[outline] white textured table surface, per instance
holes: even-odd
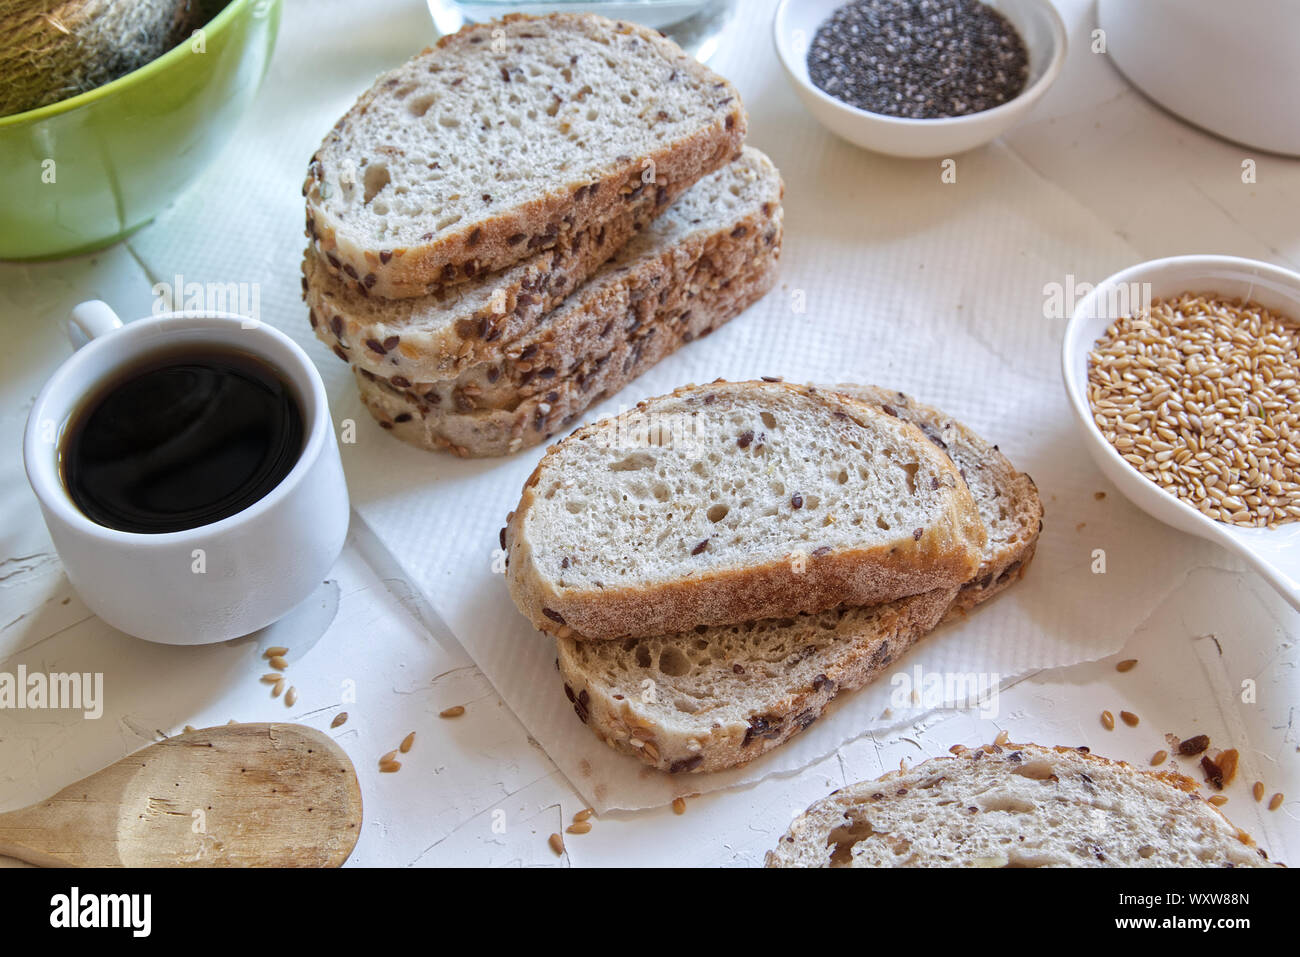
[[[1258,578],[1228,563],[1195,569],[1112,659],[1028,677],[1003,693],[998,715],[934,713],[889,738],[865,737],[799,773],[693,799],[680,818],[667,809],[604,815],[588,835],[567,838],[567,856],[556,859],[545,843],[582,803],[441,625],[432,619],[360,522],[328,582],[301,609],[260,635],[206,648],[164,648],[125,637],[88,614],[63,575],[22,473],[19,439],[28,408],[43,381],[66,354],[61,320],[84,298],[105,298],[127,316],[149,312],[153,281],[171,271],[164,255],[170,241],[191,242],[190,223],[172,209],[127,243],[82,259],[37,266],[0,265],[0,316],[9,347],[0,358],[0,634],[0,670],[104,672],[106,700],[103,716],[90,721],[77,712],[0,710],[0,811],[29,804],[168,733],[229,720],[295,720],[325,729],[339,709],[351,716],[334,734],[356,763],[366,804],[365,829],[351,864],[756,865],[795,813],[834,788],[1008,730],[1013,739],[1089,746],[1099,753],[1143,764],[1169,734],[1208,733],[1219,747],[1249,742],[1225,811],[1282,861],[1300,861],[1300,729],[1293,728],[1300,621]],[[1217,141],[1157,111],[1087,46],[1093,11],[1087,0],[1059,0],[1073,43],[1065,73],[1029,122],[989,149],[1013,150],[1032,174],[1065,193],[1132,248],[1134,261],[1179,253],[1217,252],[1256,257],[1300,269],[1300,164]],[[373,52],[371,76],[432,37],[422,3],[392,0],[388,19],[358,14],[357,34],[330,40]],[[287,644],[299,701],[291,710],[259,684],[261,647]],[[726,42],[769,58],[767,0],[744,0]],[[398,774],[378,775],[375,760],[415,729],[418,741]],[[1262,811],[1248,795],[1255,779],[1291,796],[1277,812]],[[1097,719],[1102,708],[1137,712],[1143,723],[1106,732]],[[284,31],[305,29],[312,13],[304,0],[288,0]],[[745,95],[790,96],[776,76]],[[221,196],[201,192],[220,178],[209,172],[190,189],[217,204]],[[1256,160],[1258,183],[1241,183],[1242,160]],[[780,140],[780,130],[754,129],[755,142],[765,146]],[[464,717],[442,721],[439,710],[465,704]],[[1135,671],[1117,675],[1113,662],[1138,657]],[[1255,682],[1255,702],[1241,702],[1242,682]],[[227,150],[248,148],[239,133]]]

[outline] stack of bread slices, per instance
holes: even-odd
[[[1033,555],[1042,525],[1042,506],[1033,482],[989,443],[947,415],[896,392],[861,385],[797,386],[774,380],[689,386],[578,430],[546,451],[501,534],[510,593],[523,614],[555,640],[563,689],[579,718],[610,746],[668,772],[710,772],[746,763],[810,726],[836,695],[871,683],[942,621],[963,615],[1020,579]]]
[[[772,287],[783,234],[780,174],[761,152],[744,146],[746,115],[736,90],[653,30],[596,16],[559,14],[540,18],[517,16],[465,28],[380,78],[331,131],[310,163],[305,187],[308,245],[303,266],[303,293],[316,334],[353,368],[363,401],[381,425],[412,444],[469,456],[504,455],[541,442],[669,353],[729,320]]]

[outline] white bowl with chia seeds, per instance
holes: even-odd
[[[822,90],[810,76],[809,51],[815,46],[818,31],[850,0],[781,0],[774,19],[773,32],[777,55],[794,89],[807,109],[831,132],[856,145],[875,152],[907,158],[947,158],[984,145],[1008,130],[1028,113],[1061,73],[1067,49],[1066,28],[1050,0],[986,0],[986,6],[994,9],[1019,33],[1028,61],[1024,85],[1013,98],[981,111],[927,118],[893,115],[861,108]]]
[[[1300,521],[1290,519],[1270,527],[1247,527],[1207,516],[1204,500],[1197,506],[1167,490],[1130,462],[1103,432],[1095,417],[1111,422],[1104,409],[1094,409],[1089,358],[1115,322],[1152,303],[1190,293],[1257,304],[1275,316],[1300,322],[1300,274],[1270,264],[1236,257],[1202,255],[1173,257],[1141,263],[1107,278],[1079,301],[1067,326],[1062,347],[1062,371],[1068,397],[1089,453],[1101,471],[1129,501],[1158,520],[1180,530],[1214,542],[1236,554],[1266,579],[1294,607],[1300,610]],[[1200,416],[1216,410],[1190,404],[1187,389],[1180,388],[1176,405],[1165,401],[1160,408],[1193,414],[1196,433],[1203,431]],[[1142,349],[1159,368],[1170,341],[1165,335]],[[1180,351],[1222,366],[1222,361],[1189,341],[1176,347]],[[1209,486],[1214,468],[1221,480],[1223,463],[1218,450],[1204,472],[1203,485]],[[1234,398],[1240,407],[1260,409],[1257,392]],[[1294,455],[1300,451],[1300,432],[1295,443],[1288,441],[1266,443]],[[1300,507],[1300,499],[1291,483],[1283,495]],[[1253,483],[1235,470],[1229,479],[1248,487]],[[1182,432],[1166,410],[1158,421]],[[1244,350],[1262,348],[1260,340],[1242,339]],[[1238,440],[1247,457],[1257,451],[1249,441]],[[1181,365],[1174,375],[1187,384],[1193,382]],[[1297,355],[1288,349],[1285,366],[1294,369]],[[1154,435],[1145,426],[1132,437]],[[1289,410],[1280,409],[1278,415],[1290,419]],[[1266,383],[1269,392],[1276,392],[1274,381]],[[1166,392],[1160,391],[1151,398],[1150,405]],[[1294,461],[1286,469],[1294,475]]]

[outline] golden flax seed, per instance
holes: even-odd
[[[287,669],[288,663],[286,659],[282,656],[274,656],[269,659],[269,663],[271,667],[281,671]]]
[[[1256,781],[1252,788],[1252,793],[1255,801],[1258,802],[1262,801],[1265,791],[1265,787],[1262,781]]]
[[[1275,811],[1282,805],[1284,798],[1283,793],[1279,792],[1273,795],[1270,799],[1268,806],[1268,811]]]
[[[404,738],[399,746],[399,751],[404,754],[409,752],[413,745],[416,734],[413,730]]]
[[[465,707],[457,705],[446,709],[440,712],[439,715],[442,718],[453,718],[461,716],[465,713]]]
[[[1125,659],[1116,664],[1116,671],[1123,673],[1132,670],[1138,663],[1137,659]]]
[[[676,797],[672,803],[672,809],[675,815],[681,815],[685,813],[686,809],[686,803],[685,799],[681,797]]]
[[[566,833],[577,834],[585,834],[590,832],[592,828],[591,824],[587,822],[577,822],[572,824],[566,829]]]
[[[579,823],[587,821],[594,813],[593,808],[585,808],[575,813],[572,819],[574,823]]]
[[[1151,757],[1150,764],[1153,766],[1159,766],[1165,763],[1168,758],[1168,752],[1164,750],[1159,750]]]
[[[342,726],[348,719],[348,712],[340,712],[332,721],[330,727],[335,728]]]
[[[1120,711],[1120,717],[1127,726],[1131,727],[1135,727],[1139,724],[1140,718],[1135,714],[1125,710]]]
[[[1115,720],[1113,714],[1108,710],[1104,710],[1101,714],[1101,722],[1104,728],[1109,731],[1114,729],[1115,725]]]
[[[288,654],[289,649],[284,646],[274,646],[265,650],[263,654],[264,658],[282,657]]]
[[[297,693],[296,688],[291,686],[286,693],[284,699],[286,707],[292,707],[297,701]]]
[[[548,839],[548,843],[552,851],[558,856],[563,856],[565,849],[564,843],[560,834],[556,833],[552,833]]]
[[[1300,458],[1291,442],[1300,427],[1300,325],[1255,303],[1229,300],[1210,294],[1185,293],[1175,298],[1154,301],[1148,310],[1114,321],[1089,354],[1088,394],[1093,418],[1103,435],[1140,474],[1215,521],[1247,527],[1269,527],[1300,520]]]

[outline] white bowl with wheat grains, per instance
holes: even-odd
[[[1067,327],[1062,349],[1062,369],[1068,396],[1090,454],[1105,476],[1136,506],[1173,527],[1220,544],[1252,566],[1295,607],[1300,610],[1300,339],[1300,274],[1266,263],[1231,256],[1177,256],[1139,264],[1107,278],[1079,302]]]
[[[1013,98],[991,108],[950,116],[923,118],[891,115],[857,107],[820,89],[811,79],[808,58],[819,29],[839,10],[847,6],[850,0],[781,0],[774,18],[773,33],[778,58],[803,105],[831,132],[856,145],[879,153],[908,158],[948,158],[989,143],[1025,117],[1062,71],[1067,49],[1067,31],[1051,0],[989,0],[984,5],[1000,13],[1019,33],[1029,60],[1023,86]]]

